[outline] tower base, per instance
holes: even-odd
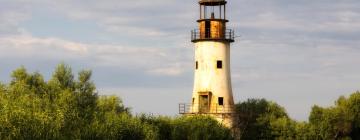
[[[187,116],[191,116],[200,115],[209,116],[213,118],[219,122],[222,125],[230,129],[231,131],[231,133],[235,140],[239,140],[240,136],[240,133],[237,121],[238,121],[238,115],[235,113],[222,113],[224,114],[218,113],[214,114],[210,113],[202,114],[198,113],[191,113],[187,114],[183,114]]]

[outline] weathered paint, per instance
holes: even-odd
[[[200,38],[203,39],[205,38],[205,29],[206,31],[205,26],[205,21],[203,21],[199,22]]]
[[[219,20],[211,20],[210,23],[210,38],[224,38],[226,25],[225,21]],[[206,33],[204,32],[206,31],[205,24],[206,21],[204,20],[199,22],[200,35],[201,39],[207,38],[205,36]]]
[[[210,32],[211,30],[211,37],[214,38],[223,38],[224,36],[225,27],[225,23],[221,21],[211,21],[211,27]]]
[[[233,113],[233,108],[234,104],[232,92],[230,72],[230,42],[206,41],[201,41],[196,43],[195,44],[195,62],[198,61],[198,69],[195,69],[194,84],[192,99],[192,112],[198,112],[200,111],[199,107],[200,95],[205,94],[209,94],[209,110],[207,113],[216,118],[220,122],[227,126],[231,127],[233,120],[233,116],[228,113]],[[223,105],[219,105],[218,101],[218,97],[223,97]],[[222,61],[222,69],[217,68],[217,61]],[[219,110],[223,111],[225,112],[219,112]]]
[[[200,18],[198,21],[197,19],[199,31],[196,30],[192,31],[191,41],[195,43],[195,60],[194,64],[195,71],[194,82],[194,86],[191,103],[190,107],[183,104],[179,106],[179,112],[183,112],[183,114],[194,115],[210,115],[229,128],[237,128],[232,124],[236,119],[232,92],[230,72],[230,43],[235,41],[234,40],[233,30],[226,30],[226,24],[229,20],[226,20],[226,0],[199,0],[200,8]],[[220,9],[217,11],[212,11],[210,17],[206,16],[209,14],[208,8]],[[222,67],[217,69],[217,61],[222,61]],[[219,97],[222,97],[222,104],[219,104]]]

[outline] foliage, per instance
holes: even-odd
[[[46,82],[39,72],[30,73],[23,67],[13,71],[11,75],[11,82],[8,84],[0,84],[0,140],[24,139],[29,140],[49,139],[53,140],[74,139],[103,139],[110,140],[133,139],[139,140],[144,139],[148,140],[179,139],[231,139],[230,131],[226,128],[220,125],[214,120],[208,117],[178,117],[174,118],[148,115],[132,116],[129,108],[125,107],[121,99],[115,96],[98,96],[95,85],[91,79],[91,70],[81,70],[76,77],[74,76],[71,68],[65,64],[59,64],[55,70],[50,80]]]
[[[236,104],[236,110],[239,114],[238,121],[239,131],[241,139],[273,139],[277,138],[282,139],[293,139],[295,135],[294,132],[295,127],[294,126],[294,122],[288,116],[284,109],[277,104],[273,102],[266,101],[265,99],[250,99],[244,102]]]
[[[312,109],[309,118],[309,122],[298,122],[289,118],[284,109],[275,103],[262,99],[252,99],[236,104],[236,110],[239,115],[237,124],[239,127],[240,139],[280,139],[280,140],[287,139],[304,139],[302,140],[311,139],[319,140],[336,139],[360,139],[360,124],[359,126],[360,118],[360,92],[355,92],[348,98],[341,96],[336,102],[335,106],[326,108],[315,105]]]
[[[58,140],[69,139],[94,139],[119,140],[123,139],[150,140],[226,140],[233,139],[230,130],[221,125],[211,117],[205,116],[196,116],[171,117],[147,115],[143,114],[136,116],[130,115],[130,109],[124,106],[122,100],[115,96],[98,96],[95,85],[91,78],[92,72],[88,70],[81,70],[76,77],[69,66],[65,64],[59,64],[49,81],[45,81],[42,75],[38,72],[30,73],[22,66],[12,72],[9,84],[0,84],[0,139],[4,140],[17,139],[21,140],[44,139]],[[236,123],[238,127],[235,134],[239,134],[240,139],[253,140],[251,139],[284,140],[292,139],[301,140],[313,139],[317,140],[340,139],[346,140],[353,139],[360,139],[360,92],[356,92],[347,97],[342,96],[336,101],[334,106],[327,107],[313,106],[309,118],[309,122],[299,122],[291,119],[287,114],[284,108],[274,102],[263,99],[252,99],[236,104],[236,109],[238,116]]]
[[[202,140],[200,139],[209,140],[227,140],[231,139],[230,131],[221,125],[215,120],[210,117],[196,116],[192,116],[188,117],[183,117],[176,120],[175,120],[174,124],[175,127],[173,131],[172,138],[176,140],[181,140],[185,139],[192,140]]]
[[[174,119],[168,117],[164,117],[160,116],[158,117],[150,116],[142,114],[138,118],[143,122],[152,126],[155,131],[155,139],[162,140],[220,140],[228,140],[233,139],[230,130],[221,125],[217,121],[212,118],[208,116],[203,116],[199,115],[178,117]]]
[[[348,99],[342,96],[336,101],[335,106],[329,107],[330,108],[325,108],[317,106],[313,106],[309,119],[310,124],[311,126],[311,130],[315,133],[314,137],[318,139],[360,139],[360,127],[359,123],[360,117],[360,92],[354,92]]]

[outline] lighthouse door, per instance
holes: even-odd
[[[209,99],[208,95],[200,95],[199,102],[199,109],[200,113],[205,113],[209,111]]]
[[[210,111],[211,97],[212,93],[210,92],[199,92],[199,113],[208,113]]]

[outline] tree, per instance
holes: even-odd
[[[54,87],[52,88],[58,88],[62,90],[68,90],[73,91],[75,90],[75,86],[74,75],[73,75],[71,67],[63,63],[60,63],[56,68],[52,76],[52,78],[49,82],[50,85]]]
[[[247,101],[238,103],[236,105],[236,111],[238,115],[238,120],[237,124],[239,128],[240,134],[240,139],[272,139],[293,139],[295,136],[295,128],[296,122],[290,119],[286,113],[284,108],[273,102],[268,101],[264,99],[248,99]]]
[[[321,107],[314,105],[310,114],[309,121],[311,128],[314,132],[317,139],[359,139],[360,137],[359,129],[360,103],[360,92],[356,92],[351,94],[349,98],[345,98],[344,96],[339,97],[334,106],[326,108]]]
[[[146,124],[142,124],[139,119],[130,117],[129,108],[124,107],[120,98],[113,96],[106,96],[99,98],[96,91],[96,87],[91,78],[92,71],[88,70],[83,70],[78,73],[78,78],[76,81],[69,65],[61,63],[56,68],[50,80],[46,82],[39,72],[29,73],[23,66],[13,71],[11,75],[12,79],[9,85],[4,84],[0,84],[0,139],[87,139],[95,138],[98,136],[116,136],[114,137],[104,137],[102,138],[120,139],[139,138],[143,139],[152,137],[147,132],[152,131]],[[98,123],[102,129],[92,129]],[[109,128],[113,131],[108,131]],[[113,132],[118,134],[113,135]]]
[[[212,118],[208,116],[204,116],[198,115],[200,116],[189,116],[181,117],[175,120],[174,123],[172,135],[171,139],[176,140],[230,140],[234,138],[232,138],[230,130],[220,124],[215,120]]]
[[[146,115],[132,116],[129,108],[124,106],[121,98],[114,96],[98,96],[94,82],[91,79],[92,72],[89,70],[83,70],[79,72],[76,79],[69,65],[63,64],[58,65],[49,81],[44,80],[43,76],[37,72],[30,73],[23,67],[18,68],[12,72],[10,83],[4,84],[0,83],[0,139],[8,140],[13,139],[50,139],[54,140],[71,139],[148,139],[189,140],[205,139],[224,140],[233,139],[229,129],[223,126],[211,117],[199,115],[178,117],[170,117]],[[340,96],[333,106],[327,107],[313,106],[309,118],[309,122],[298,122],[291,119],[287,114],[284,108],[273,102],[262,99],[252,99],[236,104],[236,109],[238,116],[238,123],[241,139],[267,139],[271,140],[300,139],[313,139],[317,140],[334,139],[360,139],[360,92],[355,92],[348,97]]]
[[[96,108],[96,102],[98,97],[96,91],[95,93],[96,88],[94,83],[91,81],[91,77],[92,73],[90,70],[83,70],[78,73],[78,82],[75,83],[76,92],[77,104],[78,109],[81,117],[85,119],[85,122],[83,123],[90,123],[91,119],[92,121],[93,114]]]
[[[348,100],[349,104],[348,102],[347,106],[349,110],[349,112],[352,116],[351,117],[352,121],[353,119],[352,130],[350,134],[350,137],[353,139],[360,139],[360,92],[358,91],[354,93],[353,93]]]

